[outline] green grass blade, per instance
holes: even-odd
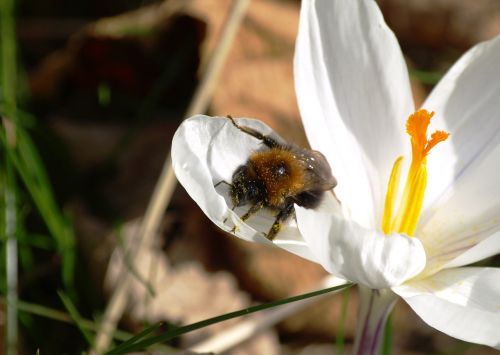
[[[4,207],[3,216],[5,220],[2,224],[4,233],[7,240],[5,248],[5,272],[7,301],[6,308],[6,322],[5,331],[6,353],[10,355],[18,354],[18,316],[17,311],[18,293],[18,275],[17,210],[16,181],[13,166],[8,160],[3,165],[5,176],[3,188]],[[2,131],[7,137],[4,147],[5,151],[2,158],[6,160],[5,156],[14,149],[16,142],[17,102],[16,96],[17,84],[17,69],[14,6],[14,0],[1,0],[0,5],[0,80],[1,109],[6,113],[2,120]]]
[[[43,317],[57,321],[71,324],[75,323],[73,317],[67,313],[61,311],[37,304],[18,300],[18,310],[25,313]],[[80,327],[88,331],[97,332],[99,328],[96,322],[88,320],[89,319],[80,318]],[[133,335],[127,332],[119,330],[116,330],[113,335],[114,340],[125,341],[130,340]],[[157,348],[165,354],[174,354],[179,350],[163,345],[158,345]],[[5,305],[5,299],[0,296],[0,303]]]
[[[18,310],[26,313],[35,315],[66,323],[73,323],[71,316],[66,313],[51,308],[36,304],[20,300],[18,303]],[[87,325],[85,329],[90,329]]]
[[[337,355],[341,355],[344,353],[345,335],[345,329],[347,317],[347,313],[349,300],[349,296],[350,288],[348,288],[342,292],[341,314],[340,316],[338,330],[336,336],[336,351]]]
[[[29,248],[35,248],[43,250],[47,250],[47,251],[55,249],[55,244],[52,238],[46,234],[34,233],[29,233],[22,229],[18,235],[18,241],[20,245]],[[0,242],[5,240],[5,238],[0,237]]]
[[[140,340],[145,339],[150,334],[158,329],[164,324],[160,323],[159,323],[152,326],[148,327],[144,330],[136,335],[135,335],[120,345],[121,346],[125,348],[130,348],[136,346],[136,345]]]
[[[36,186],[31,193],[39,211],[47,225],[48,229],[54,237],[58,247],[58,251],[62,258],[62,275],[64,284],[71,289],[76,261],[75,246],[75,239],[74,232],[71,225],[58,207],[48,178],[41,159],[36,148],[28,134],[23,130],[19,130],[18,137],[18,144],[20,156],[23,160],[23,168],[28,171],[30,179],[24,183]]]
[[[44,306],[20,300],[18,303],[18,307],[19,311],[39,316],[61,322],[74,324],[74,318],[68,314],[64,312]],[[89,330],[95,332],[98,328],[96,324],[92,321],[80,318],[80,326],[86,330]],[[121,331],[117,331],[115,334],[115,339],[120,340],[125,340],[130,338],[131,334]]]
[[[7,239],[6,248],[6,255],[5,259],[6,265],[6,279],[7,297],[6,318],[7,322],[6,327],[6,332],[7,354],[17,354],[18,331],[17,312],[17,307],[18,297],[17,293],[18,283],[18,255],[17,232],[17,218],[15,186],[15,181],[12,167],[6,161],[6,183],[4,186],[5,190],[4,194],[5,200],[5,216],[4,231]]]
[[[71,226],[56,204],[54,196],[44,168],[38,153],[29,136],[21,127],[17,127],[17,149],[7,151],[8,160],[12,163],[24,184],[37,208],[49,231],[56,243],[58,252],[62,258],[62,267],[63,279],[65,286],[71,289],[73,279],[75,260],[75,237]],[[7,138],[3,130],[0,134],[0,141],[5,147],[7,144]]]
[[[393,317],[391,313],[388,318],[386,324],[384,331],[382,349],[381,354],[384,355],[389,355],[391,354],[392,346],[392,335],[393,327],[392,325]]]
[[[58,294],[67,310],[75,323],[91,347],[94,343],[94,339],[92,335],[88,332],[86,328],[82,323],[82,318],[77,309],[71,301],[69,297],[61,291],[58,291]]]
[[[0,34],[1,78],[2,100],[3,111],[7,113],[9,119],[15,122],[15,116],[17,109],[16,101],[17,79],[16,43],[15,30],[14,5],[14,0],[2,0],[0,3]]]
[[[272,302],[255,306],[218,316],[175,329],[164,334],[157,336],[150,337],[134,343],[126,342],[120,345],[106,354],[107,355],[116,355],[142,350],[154,344],[170,340],[181,335],[216,323],[250,314],[259,311],[294,302],[332,292],[341,290],[352,286],[351,282],[343,285],[333,287],[316,291],[301,295],[295,296],[282,300]]]

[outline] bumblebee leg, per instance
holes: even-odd
[[[214,188],[216,188],[223,183],[229,186],[230,186],[232,185],[223,180],[219,181],[216,185],[215,183]],[[228,218],[227,216],[223,221],[224,225],[227,222]],[[231,210],[234,210],[235,206],[233,206]]]
[[[286,221],[294,212],[293,203],[291,203],[278,213],[278,214],[266,237],[267,238],[272,241],[276,236],[278,234],[282,227],[282,222]]]
[[[246,221],[250,216],[254,214],[260,210],[264,207],[264,202],[259,202],[251,206],[251,208],[245,214],[240,217],[242,221]]]
[[[236,205],[233,205],[232,209],[231,207],[231,211],[234,211],[237,206]],[[223,221],[224,224],[227,222],[228,218],[227,216]],[[235,226],[232,231],[233,232],[235,228]]]
[[[262,202],[258,202],[250,207],[250,209],[243,215],[239,218],[243,221],[245,221],[249,218],[254,214],[260,210],[264,207],[264,203]],[[236,229],[236,226],[234,226],[231,231],[231,233],[234,233]],[[234,206],[233,209],[234,211],[234,208],[237,206]]]
[[[234,234],[236,230],[236,225],[233,225],[233,227],[230,232],[231,233],[233,233]],[[238,206],[234,205],[233,206],[231,209],[231,211],[235,211],[233,210]],[[226,221],[227,223],[228,217],[226,217],[223,222],[225,225]]]
[[[228,115],[227,114],[227,118],[231,120],[232,124],[238,129],[243,132],[248,134],[260,140],[267,146],[270,148],[274,148],[282,146],[278,141],[273,138],[269,136],[266,136],[256,130],[252,129],[253,128],[238,125],[235,121],[232,116]]]
[[[223,221],[223,225],[224,224],[227,222],[228,218],[227,216]],[[236,206],[233,206],[231,209],[231,211],[235,211],[234,210]]]
[[[217,188],[219,185],[224,184],[230,187],[232,187],[232,184],[229,183],[223,180],[219,181],[216,185],[215,183],[214,188]],[[226,217],[223,221],[224,225],[226,223],[228,218]],[[232,205],[234,206],[230,209],[233,210],[236,208],[236,205]]]
[[[216,185],[215,183],[214,188],[216,188],[223,183],[229,186],[231,186],[233,185],[223,180],[219,181]]]

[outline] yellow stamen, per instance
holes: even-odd
[[[382,227],[383,233],[388,234],[394,232],[403,233],[409,236],[413,235],[416,229],[422,208],[427,180],[426,157],[432,148],[449,137],[449,133],[442,131],[437,131],[432,134],[430,139],[427,138],[427,130],[434,113],[421,109],[412,114],[407,120],[406,129],[411,138],[412,150],[412,159],[403,193],[396,216],[393,219],[393,211],[397,194],[401,171],[402,157],[398,157],[395,161],[389,182],[386,197]]]
[[[396,159],[396,160],[393,166],[388,186],[385,202],[384,212],[382,224],[382,229],[385,234],[390,234],[393,217],[393,212],[396,200],[398,194],[398,190],[402,167],[403,157],[401,156]]]
[[[396,229],[398,233],[403,233],[410,236],[414,234],[418,221],[423,203],[424,195],[427,182],[427,173],[425,164],[423,164],[417,171],[413,181],[411,181],[408,189],[408,193],[403,198],[397,218],[395,223],[397,227]]]

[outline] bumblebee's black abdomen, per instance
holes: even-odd
[[[312,209],[317,207],[320,203],[324,194],[324,191],[305,191],[298,194],[294,197],[294,202],[298,205],[303,207],[306,208]]]

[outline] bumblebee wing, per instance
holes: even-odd
[[[305,173],[305,184],[304,188],[307,190],[316,190],[325,191],[333,189],[337,184],[337,180],[332,174],[330,165],[323,154],[318,151],[301,149],[298,155],[299,159],[303,165]]]

